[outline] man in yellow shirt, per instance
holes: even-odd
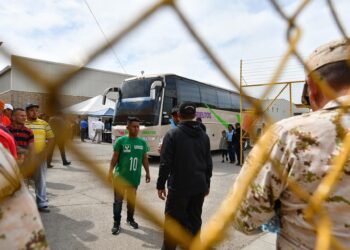
[[[33,131],[34,137],[34,148],[35,154],[43,153],[44,150],[51,147],[54,139],[54,134],[47,122],[38,118],[38,114],[39,106],[31,103],[26,105],[27,120],[25,125]],[[46,196],[46,173],[47,169],[46,156],[42,163],[38,166],[33,175],[35,186],[36,200],[38,208],[40,212],[49,212]]]

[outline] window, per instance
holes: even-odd
[[[185,101],[189,101],[197,103],[200,103],[200,97],[199,88],[197,84],[193,84],[189,82],[186,82],[182,80],[178,80],[177,83],[178,102],[180,103]]]
[[[232,108],[236,110],[239,110],[240,108],[240,98],[238,94],[232,93],[231,94],[231,98]]]
[[[231,109],[231,101],[230,94],[229,92],[219,91],[221,90],[217,91],[218,100],[218,104],[219,108],[227,109]]]
[[[213,88],[208,87],[204,86],[201,86],[200,90],[201,94],[201,102],[204,104],[211,105],[209,106],[217,107],[218,105],[218,100],[216,90]]]
[[[176,98],[176,79],[174,77],[170,76],[166,76],[165,80],[166,82],[165,94],[166,96]]]
[[[169,120],[171,113],[172,108],[176,105],[173,105],[173,98],[165,96],[163,104],[162,122],[162,125],[165,125],[170,124]]]

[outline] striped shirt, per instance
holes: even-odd
[[[37,118],[36,120],[32,121],[27,120],[25,124],[29,129],[31,129],[34,135],[34,144],[35,152],[38,153],[44,150],[46,145],[46,140],[54,138],[54,134],[49,124],[45,121]]]
[[[28,128],[24,126],[21,128],[17,128],[11,125],[6,128],[10,131],[14,138],[17,146],[21,147],[25,149],[28,149],[29,145],[34,142],[34,135],[32,131]]]

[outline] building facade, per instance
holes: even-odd
[[[49,103],[49,97],[47,89],[35,83],[35,81],[21,70],[20,65],[26,65],[38,72],[41,78],[45,78],[45,86],[49,86],[57,79],[66,73],[77,69],[77,66],[40,60],[36,59],[17,56],[13,55],[11,58],[11,66],[6,67],[0,71],[0,99],[6,103],[10,103],[15,107],[23,107],[28,103],[33,102],[39,104],[42,108]],[[60,95],[59,101],[62,108],[72,105],[103,93],[105,89],[115,86],[120,86],[123,80],[132,77],[132,75],[100,70],[84,67],[70,79],[66,83],[63,87],[58,90]]]

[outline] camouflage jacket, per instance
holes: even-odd
[[[312,195],[317,188],[323,178],[328,172],[331,166],[331,159],[340,153],[343,137],[350,127],[350,112],[346,113],[342,116],[340,107],[335,101],[331,101],[323,109],[287,119],[281,121],[272,126],[270,131],[273,135],[273,142],[265,144],[269,147],[269,160],[262,162],[262,167],[256,178],[251,185],[235,219],[235,227],[239,230],[246,233],[254,233],[259,226],[269,221],[275,215],[276,201],[280,204],[278,215],[280,222],[280,232],[277,239],[277,248],[285,250],[294,249],[314,249],[316,238],[314,228],[304,218],[303,210],[307,207],[307,203],[299,198],[290,188],[286,180],[290,178],[296,182],[302,190]],[[350,250],[350,161],[348,160],[345,166],[341,177],[336,186],[322,206],[330,217],[332,224],[332,236],[346,248]],[[256,162],[256,152],[257,148],[253,148],[248,157],[238,178],[242,178],[242,172]],[[276,171],[272,164],[277,163],[282,171]],[[343,96],[337,100],[344,100]],[[267,138],[265,134],[262,139]]]
[[[0,143],[0,249],[33,249],[37,250],[48,249],[48,245],[45,237],[43,225],[34,200],[21,179],[18,168],[14,160]]]

